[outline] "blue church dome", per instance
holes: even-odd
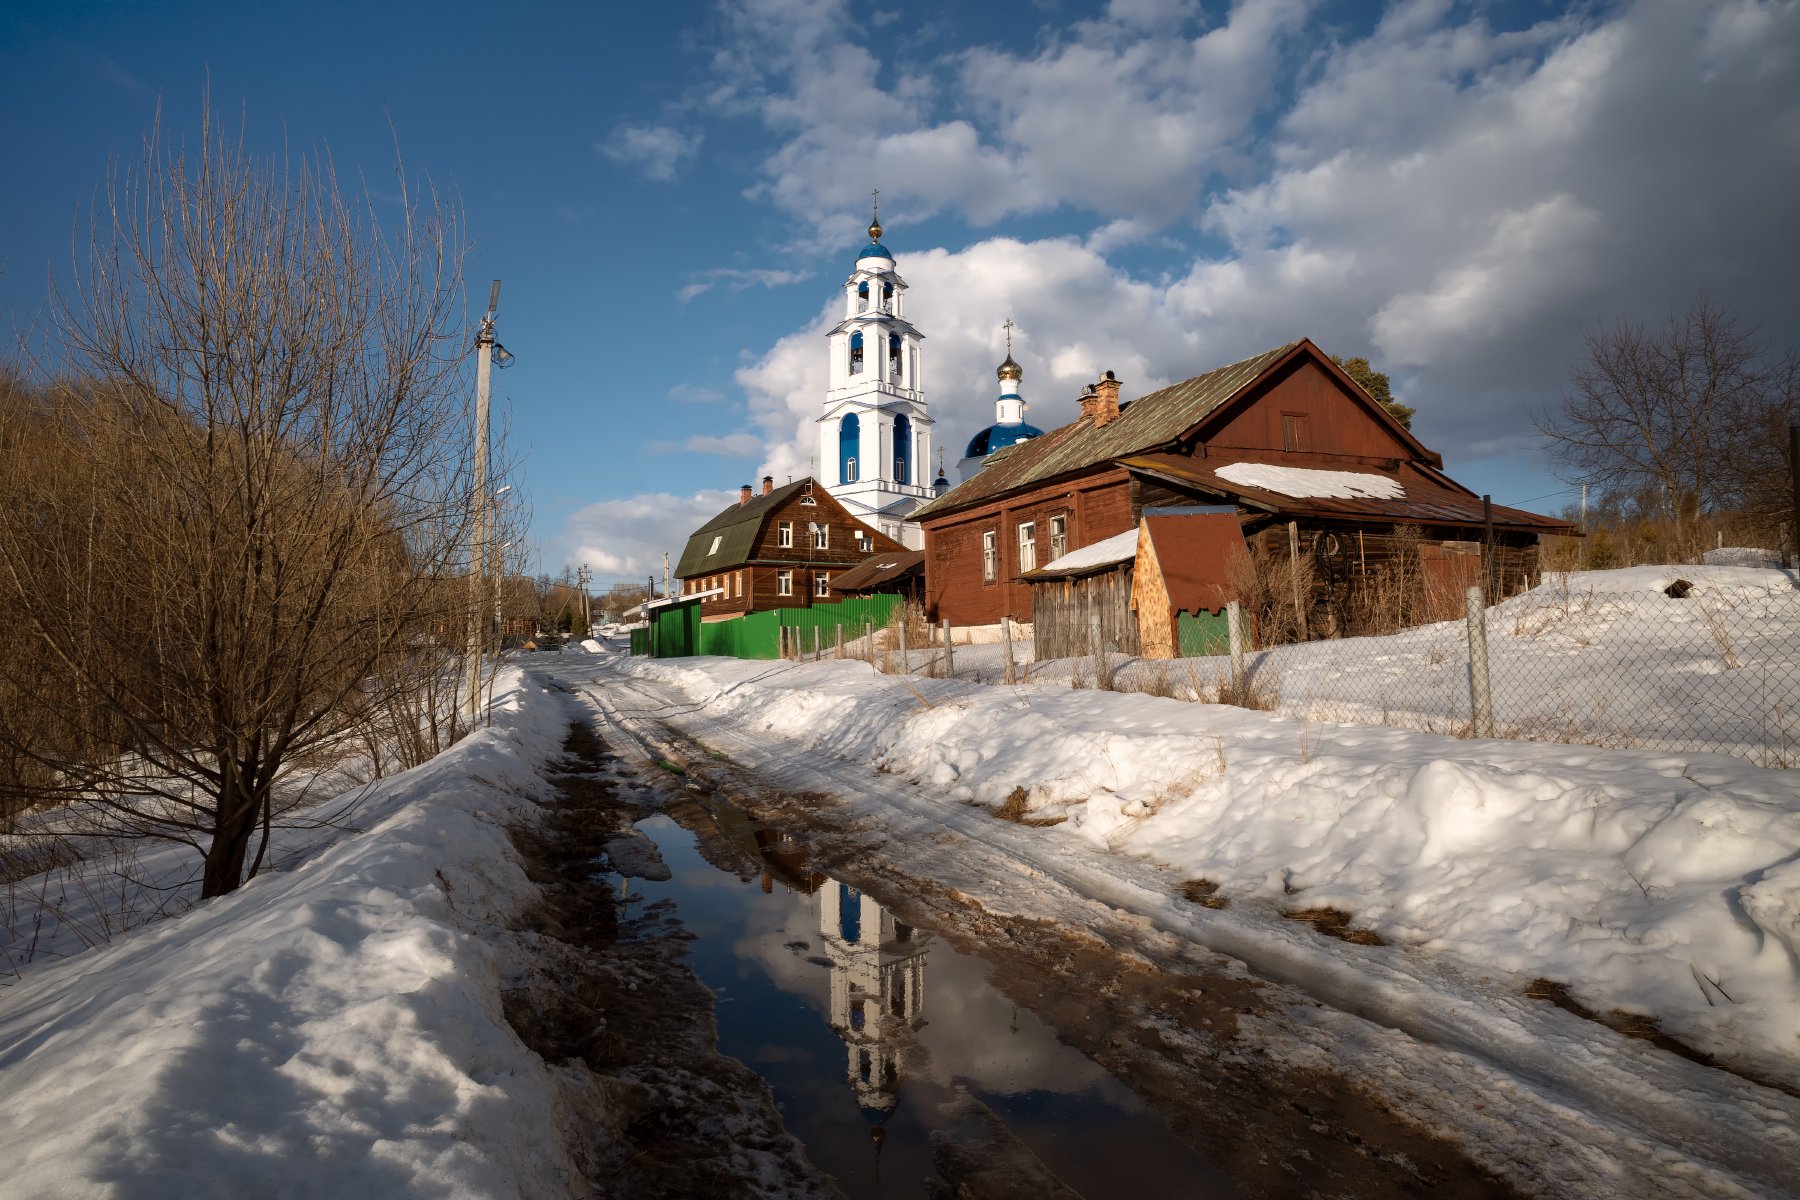
[[[964,458],[981,458],[998,450],[1042,435],[1043,431],[1027,423],[1020,422],[1011,424],[995,424],[978,431],[968,444]]]
[[[892,260],[894,256],[886,247],[875,241],[871,241],[868,245],[861,250],[858,255],[858,260],[874,257],[883,257]]]

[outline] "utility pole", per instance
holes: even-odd
[[[663,596],[666,598],[671,595],[670,586],[670,571],[671,571],[669,554],[666,550],[663,554]]]
[[[476,342],[477,362],[474,477],[471,498],[471,556],[469,566],[471,593],[467,653],[467,709],[472,729],[478,716],[482,649],[482,632],[484,603],[483,576],[488,568],[489,517],[490,501],[488,490],[489,397],[491,368],[497,362],[501,368],[509,364],[512,356],[494,340],[495,316],[502,281],[492,281],[488,308],[479,324]]]

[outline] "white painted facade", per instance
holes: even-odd
[[[921,335],[905,317],[907,284],[896,274],[893,257],[879,243],[880,225],[870,225],[871,243],[862,251],[844,287],[844,319],[827,334],[830,360],[829,383],[823,414],[818,418],[819,480],[854,516],[912,549],[923,548],[922,529],[907,517],[931,498],[932,424],[923,394]],[[845,440],[846,418],[854,418],[854,436]]]

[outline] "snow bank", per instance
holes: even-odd
[[[0,1190],[18,1196],[115,1196],[126,1180],[133,1195],[196,1196],[563,1195],[574,1168],[545,1151],[559,1143],[546,1069],[513,1035],[500,1010],[501,961],[478,931],[504,922],[533,896],[500,824],[539,784],[530,764],[559,748],[566,718],[557,700],[510,671],[497,689],[495,724],[418,769],[379,783],[350,818],[360,827],[310,851],[295,867],[259,876],[238,892],[74,958],[28,968],[22,981],[0,991]]]
[[[998,808],[1015,787],[1025,787],[1035,816],[1068,818],[1043,836],[1077,838],[1174,867],[1178,878],[1206,877],[1235,901],[1277,908],[1333,906],[1413,950],[1455,958],[1474,973],[1511,972],[1519,987],[1539,975],[1566,983],[1587,1007],[1653,1013],[1665,1030],[1702,1049],[1800,1086],[1800,771],[1768,771],[1731,758],[1508,742],[1471,742],[1383,727],[1307,723],[1238,709],[1063,687],[1000,688],[874,674],[866,664],[836,661],[783,666],[702,658],[677,664],[632,660],[621,669],[675,679],[713,714],[911,778],[947,799]]]

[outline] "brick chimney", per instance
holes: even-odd
[[[1120,382],[1111,370],[1107,370],[1094,386],[1095,402],[1092,414],[1096,428],[1103,428],[1120,416],[1119,399]]]
[[[1095,385],[1089,384],[1079,398],[1080,414],[1080,419],[1092,419],[1095,415],[1098,403],[1098,395]]]
[[[770,475],[765,475],[761,481],[761,495],[769,495],[773,489],[773,477]]]
[[[752,487],[748,483],[741,485],[740,498],[740,506],[748,504],[752,498]]]

